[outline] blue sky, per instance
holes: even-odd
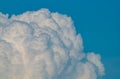
[[[72,17],[73,20],[76,27],[77,32],[82,34],[85,49],[84,49],[86,52],[91,51],[93,51],[97,53],[100,53],[102,57],[102,62],[104,63],[106,71],[106,75],[102,78],[105,79],[120,79],[120,45],[120,22],[120,1],[118,0],[58,0],[60,1],[56,0],[0,0],[0,12],[4,13],[13,14],[20,14],[26,11],[30,11],[37,10],[41,8],[47,8],[51,11],[56,12],[56,11],[60,13],[66,14]]]

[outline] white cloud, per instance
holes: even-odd
[[[104,74],[104,68],[102,62],[101,64],[100,56],[93,53],[89,53],[86,55],[83,51],[82,39],[79,33],[77,36],[74,25],[70,17],[57,13],[51,13],[49,10],[45,9],[40,9],[42,10],[31,12],[26,12],[20,15],[15,16],[15,15],[8,19],[8,15],[3,15],[5,14],[0,13],[0,79],[96,79]]]

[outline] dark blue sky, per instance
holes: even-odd
[[[104,78],[102,79],[120,79],[120,38],[120,1],[118,0],[0,0],[0,12],[4,13],[8,13],[9,15],[16,14],[20,14],[26,11],[30,11],[37,10],[41,8],[47,8],[51,11],[56,12],[56,11],[60,13],[66,14],[72,17],[73,20],[76,27],[77,32],[82,34],[85,50],[86,52],[91,51],[93,51],[101,54],[103,63],[104,63],[106,71],[106,74]]]

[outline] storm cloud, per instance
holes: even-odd
[[[20,15],[14,15],[10,18],[9,19],[7,15],[0,13],[0,79],[96,79],[104,75],[104,68],[102,62],[101,64],[101,59],[100,55],[96,54],[93,52],[88,53],[84,53],[82,39],[81,35],[76,33],[76,31],[72,20],[69,16],[57,13],[57,12],[52,13],[47,9],[43,9],[36,11],[26,12]]]

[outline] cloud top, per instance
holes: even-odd
[[[87,53],[86,55],[83,51],[83,47],[82,40],[80,34],[76,34],[76,32],[72,19],[66,15],[60,14],[56,12],[54,13],[51,12],[47,9],[40,9],[42,10],[31,12],[26,12],[20,15],[15,16],[15,15],[8,19],[8,15],[3,15],[5,14],[0,13],[0,78],[3,79],[96,79],[103,75],[104,73],[104,69],[103,65],[101,61],[100,55],[92,53]]]

